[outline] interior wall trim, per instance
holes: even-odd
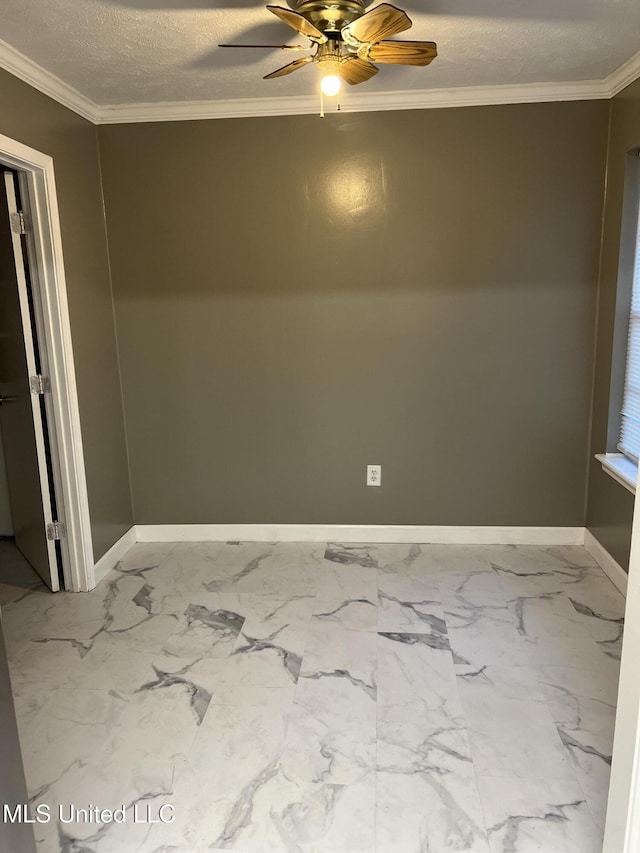
[[[520,544],[543,545],[582,545],[584,541],[584,527],[528,527],[373,525],[265,524],[168,524],[164,525],[135,525],[137,542],[182,542],[217,541],[288,542],[324,542],[329,541],[357,543],[440,544]]]
[[[95,564],[95,583],[99,583],[136,543],[225,541],[278,542],[321,542],[332,541],[349,543],[406,544],[451,544],[474,545],[504,544],[527,545],[583,545],[620,592],[626,596],[628,578],[627,574],[595,537],[583,527],[480,527],[391,525],[300,525],[294,524],[272,525],[242,524],[166,524],[162,525],[134,525]]]
[[[110,572],[125,555],[137,542],[136,528],[133,525],[95,564],[94,569],[96,586]]]
[[[95,124],[98,123],[100,109],[96,103],[56,76],[14,48],[6,42],[0,39],[0,67],[79,115]]]
[[[584,538],[584,547],[602,569],[619,591],[626,597],[628,584],[628,575],[624,570],[604,547],[589,530],[585,529]]]
[[[94,561],[90,515],[71,330],[53,157],[0,134],[0,162],[25,174],[36,260],[38,301],[42,312],[43,336],[51,382],[50,399],[53,415],[50,426],[51,440],[56,449],[53,475],[56,492],[60,499],[58,520],[65,523],[68,535],[61,540],[65,588],[72,591],[85,591],[94,587]]]
[[[318,96],[289,97],[99,105],[4,41],[0,40],[0,66],[58,102],[95,124],[131,123],[304,114],[319,112]],[[342,103],[342,111],[349,112],[402,110],[599,99],[609,99],[640,76],[640,51],[604,79],[548,83],[539,83],[439,89],[423,89],[386,92],[347,92]]]
[[[380,92],[347,92],[341,102],[341,112],[357,112],[444,108],[542,102],[605,99],[610,97],[609,90],[604,81],[595,80],[564,83],[555,83]],[[180,102],[147,103],[101,106],[98,120],[99,124],[156,122],[309,114],[319,113],[319,97],[314,95],[299,97],[292,97]],[[325,101],[325,115],[332,112]]]
[[[605,79],[610,91],[609,97],[613,97],[634,81],[640,76],[640,50]]]

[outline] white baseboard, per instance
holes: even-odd
[[[589,530],[585,530],[584,537],[584,547],[602,569],[603,571],[622,594],[626,597],[628,581],[628,575],[624,570],[597,539],[591,534]]]
[[[441,544],[520,544],[543,545],[582,545],[584,540],[584,527],[526,527],[371,525],[233,524],[168,524],[164,525],[137,525],[135,529],[138,542],[250,541],[257,542],[319,542],[328,541],[358,543]]]
[[[135,543],[172,542],[216,542],[235,541],[258,542],[312,542],[487,545],[502,544],[551,546],[558,545],[583,545],[621,592],[626,595],[627,575],[596,539],[582,527],[445,526],[390,525],[216,524],[165,524],[161,525],[137,525],[129,529],[95,565],[95,584],[99,583]]]
[[[94,569],[96,585],[107,575],[124,556],[133,545],[137,543],[136,527],[133,526],[118,540],[114,544],[96,563]]]

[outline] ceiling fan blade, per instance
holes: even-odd
[[[259,45],[237,44],[219,44],[218,47],[225,48],[249,48],[272,49],[277,49],[297,51],[303,51],[312,49],[312,45],[307,46],[299,45]]]
[[[437,47],[434,42],[414,41],[396,41],[390,40],[371,45],[366,52],[367,58],[375,62],[404,65],[423,66],[429,65],[437,55]]]
[[[305,58],[298,59],[288,64],[265,76],[263,79],[272,79],[290,74],[296,70],[313,61],[313,57],[303,57]]]
[[[288,25],[300,33],[319,43],[323,43],[327,41],[327,37],[317,28],[302,15],[289,9],[277,6],[267,5],[266,8]]]
[[[354,21],[342,30],[343,39],[348,42],[352,41],[361,42],[377,42],[408,29],[412,26],[412,22],[405,12],[390,4],[383,3]]]
[[[366,81],[379,72],[377,67],[368,61],[354,56],[341,61],[338,70],[339,76],[352,86]]]

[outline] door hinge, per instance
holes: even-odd
[[[51,523],[48,523],[46,527],[47,539],[53,541],[58,541],[66,537],[66,528],[64,523],[56,521]]]
[[[28,224],[24,212],[21,211],[10,214],[11,229],[15,233],[21,235],[27,234],[28,228]]]
[[[50,378],[41,374],[37,374],[30,377],[30,388],[32,393],[40,395],[44,394],[50,391]]]

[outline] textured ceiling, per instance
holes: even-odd
[[[317,69],[311,66],[284,78],[264,82],[261,77],[300,55],[282,51],[217,49],[218,42],[301,43],[296,34],[253,0],[0,0],[0,33],[3,40],[98,104],[208,100],[310,95],[317,90]],[[399,0],[395,0],[413,19],[413,29],[399,37],[437,41],[440,55],[429,68],[381,67],[379,75],[357,89],[372,92],[603,79],[640,49],[640,0]]]

